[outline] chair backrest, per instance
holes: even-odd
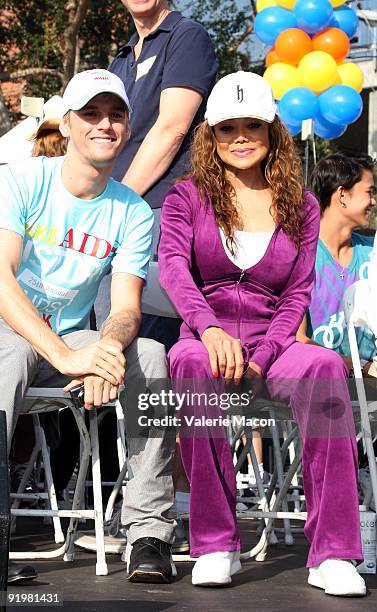
[[[165,292],[161,287],[159,281],[158,262],[153,261],[150,263],[146,285],[143,291],[142,300],[142,312],[148,314],[173,318],[179,318],[179,315]]]
[[[357,327],[363,326],[365,327],[369,327],[368,322],[368,314],[369,284],[367,279],[355,282],[346,289],[343,298],[344,312],[347,323],[352,322]]]
[[[371,261],[369,265],[368,274],[368,279],[359,280],[347,288],[343,296],[344,312],[347,323],[351,322],[356,327],[368,327],[377,339],[377,251],[375,246]]]
[[[369,299],[369,307],[370,313],[369,318],[370,328],[373,332],[377,339],[377,234],[374,241],[374,245],[368,270]]]
[[[161,287],[159,281],[158,263],[152,260],[150,263],[146,284],[143,290],[142,299],[142,312],[147,314],[172,318],[179,318],[178,314],[167,295]],[[91,329],[99,329],[102,324],[109,314],[110,308],[111,275],[106,275],[101,282],[94,307],[95,313],[94,318],[91,318]]]

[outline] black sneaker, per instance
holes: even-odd
[[[19,564],[9,561],[8,566],[8,585],[19,583],[28,582],[37,578],[38,576],[37,572],[32,566]]]
[[[177,575],[176,569],[171,557],[171,545],[157,538],[151,537],[145,537],[137,540],[133,545],[127,544],[127,553],[128,564],[127,562],[128,580],[134,582],[163,583],[170,583],[173,577]]]

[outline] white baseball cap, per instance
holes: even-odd
[[[250,117],[272,123],[275,117],[277,109],[271,88],[267,80],[255,73],[242,71],[239,71],[225,76],[216,83],[208,99],[205,118],[211,127],[225,120],[237,118]]]
[[[122,80],[116,75],[104,69],[93,69],[77,73],[69,82],[63,95],[63,102],[65,110],[64,114],[71,110],[79,110],[85,106],[92,98],[102,93],[112,93],[122,99],[128,109],[130,114],[131,108]]]

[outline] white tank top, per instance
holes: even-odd
[[[228,257],[236,266],[243,270],[250,268],[259,262],[265,254],[274,231],[258,232],[235,230],[234,235],[236,246],[236,253],[234,257],[227,247],[225,234],[220,227],[220,234],[223,246]]]

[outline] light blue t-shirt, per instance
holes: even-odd
[[[308,336],[312,337],[314,341],[345,356],[350,356],[350,349],[344,314],[343,297],[345,290],[356,281],[368,278],[368,269],[372,252],[374,238],[352,232],[352,259],[348,267],[344,268],[338,263],[334,259],[323,242],[319,240],[316,254],[315,273],[315,282],[312,294],[312,298],[308,316]],[[360,358],[370,361],[376,353],[376,346],[372,332],[365,328],[356,328]]]
[[[46,323],[59,335],[72,331],[85,328],[102,278],[111,268],[113,273],[130,273],[145,280],[150,256],[153,221],[153,215],[149,206],[140,196],[124,185],[110,178],[102,194],[91,200],[80,199],[68,192],[62,184],[61,173],[64,157],[54,158],[38,157],[0,169],[0,227],[14,231],[23,236],[22,258],[17,276],[17,280]]]

